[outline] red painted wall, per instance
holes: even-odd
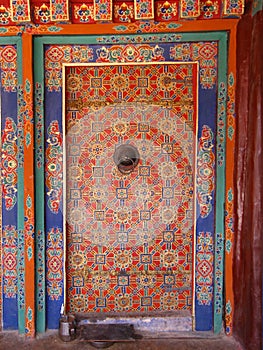
[[[235,248],[234,279],[235,300],[234,333],[243,344],[246,350],[259,350],[262,346],[262,275],[263,239],[263,122],[262,104],[263,92],[263,44],[262,40],[263,26],[263,13],[262,11],[253,16],[245,15],[239,23],[237,34],[237,129],[238,136],[236,146],[236,184],[237,188],[236,213],[236,230],[237,236]]]

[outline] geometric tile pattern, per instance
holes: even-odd
[[[196,96],[197,68],[195,63],[188,64],[163,63],[159,64],[136,64],[75,66],[66,68],[66,88],[67,200],[67,293],[69,312],[88,312],[174,310],[191,310],[193,294],[192,287],[193,262],[194,198],[194,178],[197,102]],[[130,175],[122,175],[113,162],[113,155],[116,147],[124,142],[136,146],[140,155],[139,164]]]

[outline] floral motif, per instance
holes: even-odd
[[[36,83],[35,88],[35,114],[36,122],[35,120],[36,130],[35,135],[36,145],[35,160],[38,168],[42,167],[44,163],[43,150],[42,139],[43,141],[43,127],[44,129],[43,122],[43,115],[42,111],[41,106],[43,102],[43,95],[42,88],[41,84]]]
[[[224,282],[223,277],[224,257],[223,259],[224,249],[224,240],[223,235],[220,231],[216,233],[215,246],[215,282],[214,286],[215,290],[214,297],[215,297],[214,301],[215,323],[217,323],[217,321],[222,319],[223,305],[223,284]]]
[[[133,2],[131,3],[126,3],[125,2],[118,4],[119,3],[114,3],[114,21],[116,21],[122,23],[128,23],[134,20],[134,6]]]
[[[25,22],[30,21],[30,4],[28,0],[12,0],[10,3],[11,6],[12,18],[14,22]]]
[[[232,334],[233,322],[233,311],[232,307],[231,302],[232,301],[228,300],[225,306],[225,317],[226,329],[226,333],[227,335],[231,335]]]
[[[65,21],[69,20],[69,16],[68,1],[66,0],[52,0],[50,1],[51,7],[51,20],[54,21]]]
[[[112,2],[107,0],[95,0],[94,2],[94,6],[95,20],[101,21],[108,20],[112,20]]]
[[[5,126],[2,133],[2,196],[5,202],[5,206],[7,210],[13,209],[17,201],[17,150],[17,146],[16,142],[17,138],[16,134],[17,132],[17,127],[15,123],[12,118],[7,117],[5,122]]]
[[[173,47],[170,48],[170,55],[174,60],[185,61],[194,61],[198,60],[200,65],[200,82],[203,89],[210,89],[214,87],[217,81],[217,55],[218,49],[216,43],[202,42],[196,43],[175,43]]]
[[[212,194],[214,190],[214,173],[215,157],[213,151],[213,134],[210,128],[205,124],[202,129],[202,133],[199,142],[198,150],[197,167],[197,200],[199,204],[200,208],[200,215],[203,219],[208,216],[212,209],[212,200],[213,198]]]
[[[115,133],[119,135],[125,135],[128,131],[130,127],[129,123],[125,120],[119,120],[117,119],[114,123],[113,121],[113,125],[112,127]]]
[[[131,302],[131,298],[129,294],[125,293],[126,294],[121,294],[117,295],[116,300],[116,306],[117,310],[123,311],[131,309],[130,308]]]
[[[44,3],[39,6],[35,5],[34,8],[34,19],[36,23],[45,24],[49,23],[51,20],[51,16],[50,7]]]
[[[203,0],[205,1],[201,1],[200,6],[201,14],[200,19],[215,19],[220,18],[221,12],[221,0]]]
[[[2,72],[1,73],[1,81],[3,89],[8,92],[13,92],[17,91],[18,82],[17,75],[17,51],[15,47],[10,45],[7,45],[3,47],[0,47],[0,63]]]
[[[89,46],[85,45],[75,45],[73,50],[70,45],[58,45],[56,46],[52,46],[48,48],[45,54],[45,83],[49,91],[60,91],[62,84],[62,77],[61,72],[62,68],[62,64],[66,62],[84,62],[86,63],[93,59],[93,49],[89,48]]]
[[[233,139],[235,132],[235,82],[233,73],[231,72],[229,75],[228,79],[228,83],[227,102],[227,135],[230,140],[234,140]]]
[[[115,74],[112,78],[111,83],[116,90],[119,91],[125,91],[129,86],[129,82],[127,77],[123,75]]]
[[[98,57],[97,62],[123,62],[124,58],[128,62],[136,62],[151,61],[155,61],[164,60],[163,53],[163,49],[157,45],[153,47],[147,44],[138,46],[132,45],[113,45],[109,48],[105,47],[100,47],[102,48],[96,50],[97,55]]]
[[[48,146],[46,152],[46,181],[48,200],[48,205],[50,209],[53,213],[57,214],[59,210],[62,198],[62,180],[63,176],[62,153],[62,136],[60,132],[59,127],[58,121],[52,121],[48,129],[48,141],[47,139]]]
[[[45,267],[45,251],[44,232],[40,230],[37,233],[36,258],[37,256],[36,265],[37,272],[36,276],[37,280],[36,281],[36,290],[37,296],[38,310],[44,311],[45,305],[45,273],[44,275]]]
[[[86,309],[88,304],[86,295],[84,294],[76,294],[78,295],[74,295],[72,299],[69,300],[69,304],[70,308],[77,311],[78,312],[85,312]]]
[[[72,13],[74,14],[72,17],[72,22],[75,23],[93,23],[95,22],[94,17],[94,5],[92,4],[83,3],[81,4],[72,4]]]
[[[181,0],[181,17],[184,18],[189,18],[198,17],[200,14],[200,7],[199,0]]]
[[[163,251],[161,258],[161,261],[164,267],[169,267],[167,268],[173,267],[177,265],[179,261],[177,252],[174,250],[170,250],[172,249]]]
[[[171,162],[164,162],[159,165],[159,169],[160,175],[162,179],[171,179],[175,177],[177,173],[176,168]]]
[[[46,258],[47,260],[47,276],[46,274],[47,282],[47,291],[48,295],[51,300],[57,300],[62,295],[63,277],[63,235],[61,231],[57,228],[52,228],[47,234]]]
[[[92,277],[92,284],[94,289],[103,290],[107,290],[109,287],[110,279],[108,274],[99,274]]]
[[[176,310],[180,307],[182,307],[183,301],[182,298],[180,301],[180,298],[179,293],[175,291],[176,292],[165,292],[161,300],[164,310]]]
[[[243,14],[244,10],[244,4],[242,0],[225,0],[224,3],[224,14],[229,16],[234,15],[239,16]]]
[[[115,262],[117,267],[122,269],[127,268],[131,265],[132,261],[131,252],[127,250],[121,251],[123,250],[119,250],[116,255],[115,258]]]
[[[3,291],[6,298],[15,298],[17,295],[17,247],[18,249],[17,242],[17,231],[15,226],[4,226],[3,229],[2,245],[3,247]]]
[[[11,25],[12,23],[11,17],[11,13],[10,8],[7,8],[2,5],[0,7],[0,24],[3,25]]]
[[[218,138],[217,147],[217,163],[220,167],[224,165],[225,161],[225,149],[224,145],[225,139],[225,131],[226,109],[226,105],[227,95],[226,97],[227,91],[226,86],[224,82],[219,83],[218,104],[218,109],[217,132],[217,140]]]
[[[154,16],[154,9],[153,0],[136,0],[135,3],[135,19],[139,20],[146,19],[152,19]]]
[[[210,305],[212,301],[213,295],[213,271],[214,255],[213,250],[214,252],[214,246],[212,234],[209,232],[200,232],[197,234],[196,253],[196,291],[198,303],[200,305]]]
[[[114,213],[114,218],[118,223],[122,224],[130,222],[132,215],[131,210],[127,207],[119,207]]]
[[[159,2],[157,1],[155,6],[156,12],[156,16],[159,21],[178,21],[179,15],[179,8],[178,10],[179,5],[177,1],[171,0],[172,1]]]

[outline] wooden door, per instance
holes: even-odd
[[[65,95],[66,109],[65,129],[66,133],[66,164],[67,184],[66,188],[67,238],[66,266],[67,286],[67,311],[84,313],[95,312],[138,312],[150,314],[172,311],[192,314],[194,275],[195,196],[196,129],[197,119],[197,63],[141,63],[72,65],[65,69],[66,91]],[[139,151],[139,163],[130,174],[120,172],[114,161],[114,153],[121,144],[133,145]]]

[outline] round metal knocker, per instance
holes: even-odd
[[[116,148],[113,158],[115,163],[118,168],[119,171],[123,174],[129,174],[134,170],[138,163],[140,158],[139,152],[138,152],[137,148],[129,144],[122,144]]]

